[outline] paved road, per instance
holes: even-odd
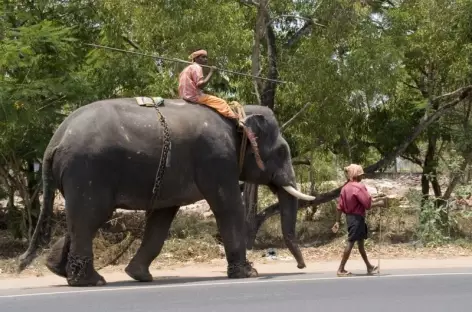
[[[437,312],[452,311],[456,312],[471,311],[472,277],[472,269],[456,269],[447,270],[383,271],[381,276],[357,276],[345,278],[333,278],[333,273],[305,274],[288,274],[277,276],[263,276],[257,279],[243,280],[213,279],[209,280],[199,279],[190,280],[172,279],[157,281],[151,284],[143,284],[132,282],[111,283],[104,287],[96,288],[76,288],[64,287],[5,290],[0,291],[0,311],[16,312],[29,311],[68,312],[111,312],[184,311],[200,312],[222,311],[227,312],[240,311],[268,311],[275,312],[330,311],[395,312],[420,311]]]

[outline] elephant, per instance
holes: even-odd
[[[37,256],[38,249],[48,246],[51,240],[51,219],[56,189],[64,196],[67,233],[51,246],[45,265],[51,272],[66,279],[68,286],[98,286],[107,284],[105,279],[94,269],[92,243],[99,228],[109,220],[116,209],[145,211],[146,221],[140,246],[124,271],[135,281],[148,282],[154,280],[148,268],[162,249],[172,222],[180,207],[201,200],[207,201],[213,213],[225,250],[228,278],[250,278],[258,274],[246,257],[245,228],[245,211],[239,185],[241,181],[266,185],[278,198],[281,209],[281,224],[284,242],[296,260],[298,269],[307,267],[295,237],[298,199],[310,200],[315,198],[297,190],[295,174],[292,165],[289,145],[282,136],[275,115],[270,108],[258,105],[243,105],[245,116],[244,123],[256,136],[260,158],[264,164],[263,170],[258,166],[253,147],[248,143],[240,166],[239,148],[243,142],[241,131],[233,121],[220,115],[210,107],[177,99],[166,99],[157,107],[138,105],[135,97],[99,100],[80,107],[67,116],[55,131],[44,153],[42,167],[43,191],[43,204],[33,236],[26,251],[19,257],[18,272],[24,270]],[[165,118],[171,143],[164,175],[160,182],[160,193],[153,205],[149,206],[161,154],[164,144],[162,138],[165,133],[156,108]]]

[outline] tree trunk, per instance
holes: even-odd
[[[275,80],[278,78],[277,63],[277,56],[276,39],[275,34],[271,25],[268,25],[266,30],[267,52],[268,61],[269,65],[268,72],[268,78]],[[277,85],[275,82],[270,81],[266,81],[261,95],[261,104],[268,107],[272,110],[274,110],[275,102],[275,96]]]
[[[32,229],[33,232],[39,217],[40,208],[39,193],[39,186],[40,182],[38,178],[38,173],[34,172],[34,162],[28,162],[27,182],[28,186],[27,184],[28,195],[30,198],[31,205],[32,225],[31,223]]]
[[[271,24],[269,23],[270,19],[267,0],[260,0],[257,10],[257,18],[254,33],[254,42],[252,58],[252,74],[259,76],[261,71],[260,64],[261,52],[260,48],[261,44],[261,40],[265,37],[267,45],[268,70],[267,77],[274,80],[278,79],[277,64],[277,58],[276,37]],[[253,246],[257,232],[256,229],[256,220],[258,201],[258,185],[254,184],[246,183],[244,187],[243,196],[246,214],[246,225],[247,229],[246,238],[246,248],[250,250]],[[259,104],[266,106],[273,110],[275,103],[275,97],[277,85],[275,82],[267,81],[264,84],[259,80],[254,79],[254,86]]]
[[[464,174],[468,176],[467,177],[470,175],[470,168],[465,174],[465,170],[472,160],[472,151],[469,151],[465,156],[464,154],[464,159],[460,166],[459,171],[454,174],[443,196],[443,200],[449,200],[452,193],[459,182],[461,178]]]
[[[435,171],[435,154],[437,142],[436,136],[431,132],[435,130],[428,130],[428,145],[423,166],[423,171],[421,180],[422,188],[422,207],[424,206],[425,202],[429,199],[430,181],[432,181],[432,176]]]
[[[7,211],[12,211],[14,208],[15,210],[15,192],[14,188],[9,185],[7,185],[8,189],[8,198],[7,207]]]
[[[246,220],[245,218],[246,226],[246,247],[249,251],[253,248],[253,244],[255,240],[255,235],[256,235],[255,231],[257,210],[258,200],[258,184],[245,183],[244,188],[243,198],[246,214]]]

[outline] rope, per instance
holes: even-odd
[[[381,270],[380,266],[381,256],[382,238],[382,207],[380,207],[379,218],[379,236],[378,255],[378,266],[377,264],[378,270],[378,276],[382,275],[381,274]],[[386,200],[386,206],[388,206],[388,200]]]
[[[239,118],[238,123],[240,127],[244,128],[244,126],[242,122],[246,117],[245,111],[244,110],[241,104],[235,101],[230,102],[230,107]],[[241,174],[244,161],[244,156],[246,151],[247,145],[247,135],[246,131],[243,131],[243,133],[239,157],[239,171]]]
[[[389,204],[389,200],[388,196],[385,196],[385,206],[382,210],[382,207],[379,207],[379,242],[378,261],[378,276],[382,275],[381,274],[380,264],[381,254],[381,249],[383,240],[382,231],[383,209],[384,211],[384,208],[387,212],[388,214]],[[387,227],[387,233],[388,231],[388,219],[386,223]]]
[[[381,206],[378,207],[379,211],[378,213],[379,217],[379,232],[378,251],[378,265],[377,263],[378,271],[378,276],[382,275],[381,274],[381,270],[380,267],[381,257],[382,237],[382,224],[383,216],[382,214],[384,209],[387,209],[388,209],[388,204],[389,202],[388,197],[382,195],[380,198],[384,197],[385,207],[386,208],[384,208]],[[377,187],[376,186],[377,194],[380,194]]]

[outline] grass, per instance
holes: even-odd
[[[400,258],[427,257],[444,258],[454,256],[472,256],[472,244],[470,244],[472,231],[472,219],[460,210],[450,211],[450,218],[456,222],[450,227],[455,236],[439,242],[423,242],[418,233],[418,210],[393,199],[386,208],[373,208],[367,219],[371,238],[366,241],[366,248],[371,258]],[[172,225],[169,235],[159,256],[153,263],[152,268],[162,268],[187,263],[208,263],[217,259],[224,260],[224,250],[221,244],[214,218],[206,218],[197,214],[179,212]],[[338,234],[330,232],[335,218],[334,202],[320,206],[315,214],[307,214],[307,211],[300,211],[298,216],[297,235],[306,261],[323,261],[338,260],[345,245],[346,231],[343,223]],[[110,262],[122,249],[123,242],[132,233],[141,238],[143,228],[139,228],[142,214],[129,213],[123,214],[116,213],[111,221],[97,233],[94,243],[95,264],[98,268]],[[267,220],[258,233],[254,250],[248,252],[249,261],[263,261],[267,248],[275,248],[278,259],[287,259],[292,257],[283,243],[279,216]],[[15,272],[15,259],[28,248],[26,242],[13,239],[8,231],[0,231],[0,275],[8,275]],[[140,241],[138,238],[114,265],[121,266],[127,264],[139,247]],[[47,271],[43,264],[44,254],[41,254],[25,272],[40,275]],[[58,237],[64,233],[65,225],[63,214],[57,214],[54,236]],[[276,200],[263,191],[264,203],[260,206],[265,206]],[[352,258],[360,257],[355,249]]]

